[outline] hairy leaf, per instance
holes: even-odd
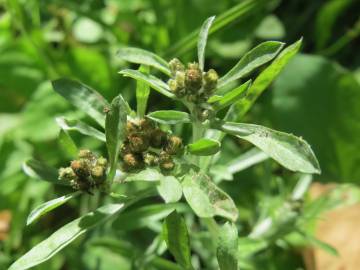
[[[78,149],[76,145],[69,134],[68,133],[68,132],[63,129],[61,129],[59,135],[58,140],[61,147],[64,151],[69,157],[74,158],[76,157],[78,153]]]
[[[148,84],[142,81],[138,80],[137,82],[136,93],[137,107],[137,111],[138,117],[143,118],[146,112],[147,104],[150,92],[150,88]],[[140,72],[147,74],[149,74],[149,68],[145,66],[141,66],[139,69]]]
[[[187,148],[188,152],[194,155],[203,156],[213,155],[217,153],[220,150],[221,144],[219,141],[211,139],[203,138],[191,144],[187,145]]]
[[[180,111],[168,110],[163,110],[159,111],[155,111],[148,114],[147,117],[157,122],[164,124],[172,124],[185,123],[189,123],[190,121],[190,117],[188,113]]]
[[[204,69],[205,51],[208,35],[209,30],[215,18],[215,16],[211,16],[213,17],[209,17],[203,24],[200,30],[197,47],[198,51],[198,61],[200,69],[202,70]]]
[[[182,195],[182,187],[179,181],[173,176],[166,176],[162,178],[161,177],[160,183],[157,187],[157,189],[160,195],[164,200],[167,203],[172,203],[177,202],[181,199]]]
[[[217,258],[220,270],[238,270],[237,248],[238,250],[238,232],[235,224],[227,222],[220,228],[219,235],[217,251]]]
[[[148,168],[136,173],[131,173],[126,176],[125,180],[126,182],[137,181],[148,181],[152,182],[155,181],[159,181],[164,177],[160,172],[155,169],[149,168]]]

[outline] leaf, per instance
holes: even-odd
[[[250,124],[226,122],[221,125],[220,129],[229,134],[237,136],[237,137],[248,141],[256,146],[286,168],[293,171],[297,171],[305,173],[315,173],[319,174],[321,171],[317,160],[310,146],[307,142],[300,138],[290,134],[273,130],[262,126]]]
[[[180,203],[171,203],[165,204],[153,204],[139,207],[125,212],[114,221],[112,226],[116,230],[128,231],[135,230],[146,227],[151,227],[154,223],[163,219],[176,209],[179,211],[183,211],[185,209],[185,205]]]
[[[48,260],[73,241],[78,237],[96,226],[104,222],[121,211],[125,204],[109,204],[99,208],[93,212],[91,212],[67,224],[52,234],[52,235],[35,246],[11,265],[9,270],[23,270],[28,269]]]
[[[160,183],[157,187],[157,189],[161,197],[163,198],[166,203],[172,203],[177,202],[181,199],[182,195],[182,187],[179,181],[173,176],[166,176],[161,178]]]
[[[269,158],[269,156],[258,148],[254,147],[237,158],[230,161],[226,164],[226,166],[229,172],[233,174],[237,173],[263,161]]]
[[[217,250],[217,258],[220,270],[237,270],[238,268],[237,249],[238,251],[238,232],[236,226],[232,223],[227,222],[220,228],[219,232],[219,236]]]
[[[171,72],[169,68],[168,63],[164,59],[157,55],[151,52],[142,49],[129,47],[125,47],[127,48],[122,48],[117,52],[117,56],[126,61],[133,63],[150,66],[155,68],[169,76],[171,75]]]
[[[69,157],[74,158],[76,157],[79,151],[76,145],[69,134],[63,129],[61,129],[59,135],[58,140],[61,147],[64,151]]]
[[[163,228],[163,233],[165,241],[169,250],[174,257],[177,262],[185,269],[193,269],[191,262],[191,258],[190,241],[188,232],[186,224],[184,219],[174,210],[165,220]]]
[[[160,172],[155,169],[149,168],[147,168],[137,173],[132,173],[127,175],[125,179],[126,182],[137,181],[148,181],[152,182],[155,181],[159,181],[164,177]]]
[[[246,95],[247,91],[251,85],[251,80],[248,80],[248,81],[236,88],[228,92],[222,97],[215,101],[212,105],[214,109],[218,111],[223,109],[235,103]]]
[[[188,144],[187,147],[188,152],[194,155],[203,156],[213,155],[217,153],[220,150],[221,144],[219,141],[211,139],[203,138],[191,144]]]
[[[314,246],[319,248],[323,250],[329,254],[333,256],[339,257],[340,255],[336,249],[330,245],[320,240],[308,233],[300,231],[298,231],[308,242]]]
[[[58,170],[45,164],[37,160],[33,159],[30,159],[24,162],[22,167],[24,171],[27,175],[31,177],[36,178],[50,182],[54,184],[65,185],[69,185],[68,181],[63,181],[58,179]]]
[[[247,237],[240,237],[242,238],[238,238],[238,250],[239,258],[244,258],[249,257],[262,250],[268,247],[268,242],[263,239],[255,239]]]
[[[164,124],[173,124],[184,123],[188,123],[191,121],[188,113],[180,111],[168,110],[160,110],[162,111],[157,111],[149,113],[147,117],[157,122]]]
[[[69,101],[73,105],[91,117],[103,127],[105,123],[105,117],[103,112],[104,108],[109,106],[108,102],[97,92],[89,87],[79,82],[67,79],[62,78],[51,82],[55,91]]]
[[[240,60],[229,72],[219,79],[218,88],[220,88],[233,81],[239,79],[243,77],[262,65],[274,59],[283,47],[284,43],[279,42],[275,41],[268,41],[262,43],[251,50],[243,56]]]
[[[255,80],[250,88],[247,92],[246,98],[242,99],[236,103],[236,111],[237,119],[241,119],[251,107],[257,99],[262,93],[271,83],[279,74],[285,66],[299,50],[302,42],[302,38],[300,40],[291,45],[284,49],[268,67],[263,71],[260,74]]]
[[[222,216],[231,220],[232,221],[236,220],[238,216],[238,212],[236,206],[230,196],[223,191],[219,188],[210,180],[208,176],[202,173],[196,173],[192,171],[189,174],[185,175],[184,179],[182,183],[184,197],[189,204],[193,210],[199,217],[206,218],[217,216]]]
[[[146,112],[147,104],[150,92],[150,88],[148,84],[147,84],[142,81],[137,81],[136,93],[137,107],[137,113],[139,118],[143,118]],[[150,69],[146,66],[140,66],[139,71],[146,74],[149,74]]]
[[[256,36],[264,40],[275,39],[280,40],[284,38],[286,33],[284,25],[278,17],[274,15],[268,15],[261,21],[260,25],[256,28],[255,33]]]
[[[200,30],[197,47],[198,51],[198,61],[200,69],[202,70],[204,69],[205,49],[207,41],[208,35],[209,30],[215,18],[215,16],[211,16],[213,17],[209,17],[203,24]]]
[[[70,120],[63,117],[57,117],[56,120],[57,124],[64,130],[76,131],[84,135],[90,136],[104,142],[106,141],[105,134],[81,121],[75,120]]]
[[[105,129],[106,143],[108,151],[109,158],[110,164],[110,169],[108,177],[110,184],[113,180],[116,172],[117,163],[121,144],[125,138],[126,127],[127,119],[127,104],[124,100],[120,94],[115,98],[114,98],[111,104],[110,109],[107,113],[106,118]]]
[[[171,93],[169,88],[168,85],[156,77],[152,75],[148,74],[144,74],[136,70],[126,69],[120,71],[119,74],[121,74],[125,76],[130,77],[134,79],[139,80],[147,84],[152,88],[162,94],[170,98],[175,99],[176,99],[176,96],[172,93]]]
[[[29,225],[42,216],[46,214],[56,208],[64,204],[71,199],[81,194],[81,193],[82,192],[79,191],[69,194],[63,196],[44,203],[32,210],[27,219],[26,225],[28,226]]]
[[[303,175],[302,174],[296,185],[292,193],[291,198],[294,201],[303,199],[303,198],[305,194],[308,190],[311,184],[313,179],[312,175],[306,174]]]

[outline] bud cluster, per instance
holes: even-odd
[[[78,190],[89,191],[95,188],[101,188],[105,182],[106,178],[107,160],[102,157],[98,157],[89,150],[80,150],[78,155],[78,159],[72,161],[69,167],[59,169],[59,180],[69,181],[72,188]]]
[[[213,69],[211,69],[206,72],[202,71],[199,66],[196,62],[192,63],[188,63],[187,70],[185,67],[177,58],[175,58],[169,62],[170,69],[172,74],[172,78],[168,82],[169,87],[172,92],[179,98],[186,98],[188,102],[195,103],[201,103],[206,102],[213,93],[217,85],[218,77],[217,72]]]
[[[139,119],[141,120],[128,121],[126,129],[126,139],[122,145],[120,151],[123,164],[123,171],[132,172],[143,169],[147,166],[150,167],[159,166],[162,171],[171,171],[175,166],[173,156],[181,154],[183,150],[183,146],[181,138],[166,133],[156,126],[154,122],[148,119]]]

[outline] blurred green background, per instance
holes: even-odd
[[[54,119],[58,116],[79,117],[86,121],[91,121],[51,90],[50,80],[62,77],[74,78],[96,89],[109,100],[121,93],[134,107],[135,103],[135,83],[130,79],[121,77],[117,72],[128,65],[116,58],[116,50],[123,46],[140,47],[157,53],[169,60],[175,56],[186,62],[195,59],[196,51],[188,37],[208,16],[226,14],[228,21],[210,36],[207,49],[206,66],[215,68],[221,75],[230,69],[246,51],[265,40],[279,40],[290,44],[303,36],[302,52],[296,56],[262,97],[243,121],[260,124],[304,137],[312,146],[319,160],[323,173],[315,180],[326,182],[351,182],[359,185],[360,177],[360,16],[360,0],[245,0],[241,1],[227,0],[92,0],[76,1],[54,0],[8,0],[0,2],[0,223],[4,225],[0,229],[0,269],[4,269],[17,257],[62,224],[76,217],[78,210],[77,201],[57,211],[43,222],[25,229],[25,221],[30,209],[42,202],[54,198],[54,194],[62,194],[62,190],[43,182],[28,178],[22,171],[23,160],[33,157],[55,166],[66,165],[67,156],[57,141],[59,129]],[[126,261],[97,250],[82,253],[70,247],[50,262],[36,269],[92,269],[90,256],[108,256],[111,262]],[[231,192],[232,197],[245,209],[250,212],[254,208],[255,196],[246,195],[260,185],[250,170],[239,174],[233,182],[239,192]],[[152,91],[148,108],[170,108],[175,105]],[[104,147],[97,142],[74,134],[74,139],[83,147],[92,147],[105,154]],[[298,256],[290,252],[276,258],[273,269],[282,269],[276,261],[287,261],[290,257],[295,266],[302,265]],[[236,154],[230,145],[226,151]],[[143,236],[138,236],[139,243]]]

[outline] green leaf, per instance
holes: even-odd
[[[28,159],[30,160],[25,161],[22,166],[25,173],[29,176],[33,178],[36,178],[47,181],[53,184],[65,185],[68,186],[69,184],[68,182],[64,181],[58,179],[58,170],[45,164],[37,160],[33,159]]]
[[[291,198],[294,201],[303,199],[303,198],[305,194],[308,190],[311,184],[313,179],[312,175],[308,174],[304,174],[303,176],[302,174],[296,185],[292,193]]]
[[[64,204],[71,199],[81,194],[81,193],[82,192],[79,191],[69,194],[63,196],[44,203],[40,205],[33,210],[32,210],[27,219],[26,225],[29,225],[42,216],[46,214],[56,208]]]
[[[230,161],[225,165],[230,173],[234,174],[241,171],[246,169],[265,160],[269,158],[269,156],[258,148],[255,147],[236,158]]]
[[[146,112],[147,104],[150,92],[150,88],[148,84],[147,84],[142,81],[138,80],[137,83],[136,91],[137,109],[137,113],[139,118],[143,118]],[[146,74],[149,74],[150,69],[146,66],[140,66],[139,71]]]
[[[52,234],[52,235],[35,246],[29,251],[10,266],[9,270],[23,270],[28,269],[48,260],[73,241],[78,237],[96,226],[106,221],[114,215],[119,213],[124,206],[124,204],[110,204],[101,207],[96,210],[85,215],[67,224]]]
[[[238,238],[238,252],[239,258],[245,258],[249,257],[262,250],[268,247],[268,242],[263,239],[256,239],[245,237],[240,237],[242,238]]]
[[[237,208],[230,196],[223,191],[219,188],[210,180],[208,176],[202,173],[191,172],[185,176],[182,183],[183,189],[183,193],[185,198],[193,210],[199,217],[206,218],[217,216],[222,216],[231,220],[232,221],[236,221],[238,214]]]
[[[203,156],[213,155],[217,153],[220,150],[221,144],[219,141],[211,139],[203,138],[191,144],[187,144],[187,151],[192,154],[194,155]]]
[[[157,122],[164,124],[172,124],[185,123],[189,123],[190,121],[190,117],[188,113],[180,111],[168,110],[160,110],[162,111],[157,111],[149,113],[147,117]]]
[[[137,181],[147,181],[151,182],[155,181],[159,181],[164,177],[160,172],[155,169],[149,168],[148,168],[136,173],[132,173],[127,175],[125,179],[126,182]]]
[[[209,30],[215,18],[215,16],[211,16],[213,17],[209,17],[203,24],[200,30],[197,47],[198,51],[198,61],[200,69],[203,70],[204,68],[205,53],[205,49],[207,41],[208,35]]]
[[[184,219],[174,210],[165,220],[163,228],[163,233],[165,241],[169,250],[174,257],[177,262],[185,269],[189,270],[193,269],[191,262],[191,258],[190,241],[188,232],[186,224]]]
[[[217,251],[217,258],[220,270],[238,270],[237,248],[238,250],[238,233],[235,224],[227,222],[221,227],[219,231],[219,235]]]
[[[319,248],[325,251],[329,254],[333,256],[339,257],[340,256],[338,252],[335,248],[328,244],[305,232],[299,231],[300,234],[305,237],[308,242],[314,246]]]
[[[84,135],[90,136],[104,142],[106,141],[105,134],[81,121],[65,119],[64,117],[57,117],[56,120],[57,123],[63,130],[76,131]]]
[[[112,182],[116,172],[117,163],[121,144],[125,138],[127,118],[127,104],[124,100],[121,95],[114,98],[111,104],[110,109],[107,113],[106,118],[105,129],[106,143],[108,151],[109,158],[110,164],[110,169],[108,177],[110,183]]]
[[[297,171],[305,173],[315,173],[319,174],[321,171],[317,160],[310,146],[307,142],[300,138],[290,134],[273,130],[262,126],[250,124],[226,122],[220,125],[221,130],[229,134],[237,136],[237,137],[248,141],[256,146],[286,168],[293,171]]]
[[[119,74],[121,74],[125,76],[130,77],[134,79],[139,80],[147,84],[152,88],[162,94],[170,98],[175,99],[176,99],[176,96],[172,93],[171,93],[169,88],[168,85],[156,77],[152,75],[148,74],[144,74],[136,70],[126,69],[119,72]]]
[[[177,202],[181,199],[182,195],[182,187],[179,181],[173,176],[166,176],[161,178],[160,183],[157,187],[157,189],[161,197],[163,198],[166,203],[172,203]]]
[[[214,109],[218,111],[223,109],[235,103],[246,95],[247,91],[251,85],[251,80],[248,80],[248,81],[236,88],[228,92],[222,97],[214,101],[214,99],[213,98],[213,103],[212,105]]]
[[[63,129],[61,129],[59,135],[58,140],[61,147],[64,151],[69,157],[73,158],[77,157],[78,152],[79,152],[77,147],[76,145],[69,134]]]
[[[105,123],[105,117],[103,112],[104,108],[109,106],[108,102],[97,92],[89,87],[79,82],[67,79],[62,78],[51,82],[52,83],[54,90],[66,99],[73,105],[91,117],[103,127]]]
[[[142,49],[129,47],[125,47],[127,48],[122,48],[117,52],[117,56],[126,61],[133,63],[150,66],[155,68],[169,76],[171,75],[171,72],[168,66],[168,63],[164,59],[157,55],[151,52]]]
[[[242,99],[235,104],[236,110],[237,119],[241,119],[251,107],[257,99],[262,93],[271,83],[279,74],[285,66],[299,50],[301,46],[302,40],[301,38],[300,40],[291,45],[284,49],[268,67],[263,71],[260,74],[255,80],[250,88],[247,92],[246,98]]]
[[[266,40],[275,39],[280,40],[284,38],[286,33],[284,25],[278,17],[274,15],[267,15],[262,21],[255,31],[256,38],[257,37]]]
[[[179,211],[183,211],[185,209],[185,205],[180,203],[170,203],[166,204],[153,204],[139,207],[125,212],[114,221],[112,226],[116,230],[129,231],[134,230],[138,230],[139,228],[150,227],[156,222],[162,220],[166,217],[172,212],[176,209]]]
[[[218,88],[222,87],[229,83],[233,81],[241,78],[253,71],[257,68],[275,58],[276,56],[284,46],[284,43],[279,42],[275,41],[268,41],[262,43],[251,50],[243,56],[240,60],[229,72],[219,79]]]

